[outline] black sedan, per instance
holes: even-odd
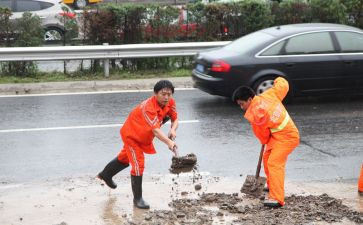
[[[278,76],[284,77],[289,81],[290,87],[289,95],[298,96],[323,94],[363,93],[363,30],[345,25],[317,23],[296,24],[273,27],[261,30],[242,37],[221,48],[198,53],[195,59],[196,65],[192,73],[194,86],[210,94],[230,97],[238,86],[244,85],[252,87],[258,94],[271,87],[274,79]]]

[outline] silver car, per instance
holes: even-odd
[[[12,9],[11,10],[13,14],[10,19],[13,20],[21,18],[24,12],[29,12],[40,17],[43,26],[45,30],[44,40],[47,41],[62,40],[65,30],[64,25],[59,18],[61,17],[62,13],[64,13],[63,7],[67,8],[71,12],[72,12],[71,16],[75,16],[75,15],[70,8],[59,0],[0,0],[0,7]]]

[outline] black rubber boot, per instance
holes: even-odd
[[[107,185],[108,186],[113,189],[117,188],[117,184],[112,180],[112,177],[122,170],[128,167],[130,165],[128,164],[124,164],[118,161],[117,156],[116,158],[109,162],[105,167],[102,172],[99,173],[97,177],[100,179],[102,179]]]
[[[135,176],[131,175],[131,179],[132,189],[134,197],[133,201],[135,206],[141,209],[148,209],[150,208],[149,204],[148,204],[143,200],[142,195],[142,176]]]

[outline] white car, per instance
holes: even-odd
[[[13,14],[10,19],[13,20],[21,18],[24,12],[29,12],[40,17],[43,26],[45,30],[44,40],[47,41],[62,40],[64,33],[65,29],[63,24],[59,18],[64,14],[63,7],[66,7],[71,13],[66,14],[71,17],[75,17],[76,15],[70,8],[59,0],[0,0],[0,7],[12,9],[11,10]]]

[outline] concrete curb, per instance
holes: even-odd
[[[62,82],[31,83],[9,84],[0,84],[0,95],[35,94],[58,93],[85,92],[109,91],[128,90],[152,90],[156,82],[162,79],[166,79],[171,81],[176,88],[192,88],[192,81],[191,77],[174,77],[172,78],[159,78],[145,79],[123,80],[101,81],[84,81]]]

